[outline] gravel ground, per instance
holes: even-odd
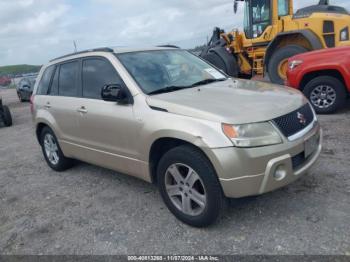
[[[0,254],[7,254],[256,254],[350,254],[350,149],[350,103],[347,109],[335,115],[319,117],[325,132],[324,149],[321,158],[309,174],[288,187],[262,196],[236,200],[232,200],[229,207],[219,222],[210,228],[202,229],[195,229],[181,223],[166,209],[155,187],[142,181],[98,167],[81,163],[65,173],[54,173],[45,163],[34,134],[28,103],[19,103],[14,90],[0,90],[5,102],[10,105],[14,120],[14,127],[0,129]]]

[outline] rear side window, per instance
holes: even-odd
[[[77,79],[79,69],[79,65],[78,61],[74,61],[74,62],[65,63],[60,65],[59,77],[58,84],[58,94],[61,96],[76,97],[78,94],[78,77]]]
[[[122,84],[122,80],[110,62],[104,59],[100,58],[90,58],[83,60],[82,74],[83,84],[83,97],[87,98],[96,99],[101,99],[101,90],[103,86],[111,84]]]
[[[53,73],[55,69],[55,66],[51,66],[47,68],[46,68],[41,79],[39,83],[37,92],[35,93],[38,95],[47,95],[48,90],[52,77]]]
[[[58,65],[55,71],[51,85],[49,91],[49,95],[57,96],[58,94],[58,80],[59,72],[59,68]]]

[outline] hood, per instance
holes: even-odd
[[[299,54],[289,59],[289,60],[304,59],[318,59],[324,57],[330,60],[338,59],[338,57],[344,58],[345,57],[349,57],[350,53],[350,46],[345,46],[347,47],[341,47],[324,49],[308,52]]]
[[[294,111],[303,106],[307,101],[305,97],[297,90],[268,83],[244,80],[229,79],[223,82],[219,82],[194,88],[181,90],[179,91],[151,96],[147,97],[147,102],[149,106],[166,110],[170,113],[212,121],[233,124],[240,124],[267,121]]]

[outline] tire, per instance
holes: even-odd
[[[277,84],[283,85],[286,78],[284,78],[280,75],[279,71],[280,63],[281,63],[287,59],[288,60],[289,58],[298,54],[304,53],[308,51],[307,49],[301,46],[295,45],[288,45],[277,50],[272,56],[269,62],[268,67],[268,72],[271,82]],[[288,61],[285,62],[288,63]]]
[[[213,224],[219,216],[223,208],[224,198],[222,190],[215,171],[210,162],[202,152],[195,148],[187,145],[177,147],[167,152],[160,160],[157,170],[158,185],[160,193],[167,207],[178,219],[187,224],[196,227],[204,227]],[[192,183],[184,178],[190,168],[193,170],[191,178],[198,178],[193,180]],[[180,179],[175,180],[172,174],[177,172],[173,170],[178,170],[182,176],[175,176]],[[171,197],[168,193],[169,188],[172,188],[175,194]],[[188,208],[184,208],[183,201],[189,202]],[[199,199],[199,202],[192,199]],[[187,214],[185,209],[188,209]]]
[[[3,109],[3,119],[5,126],[9,127],[12,126],[13,123],[11,114],[9,109],[7,105],[6,107],[4,104]]]
[[[224,58],[218,55],[218,54],[214,52],[210,52],[206,54],[201,57],[219,69],[223,70],[227,75],[234,77],[238,77],[238,73],[239,71],[237,62],[234,56]],[[226,49],[225,52],[227,52]],[[229,55],[231,54],[226,54]],[[224,60],[226,59],[227,61]]]
[[[65,157],[60,147],[57,139],[53,131],[48,127],[44,127],[41,133],[40,138],[40,146],[41,144],[43,154],[48,165],[54,170],[58,172],[61,172],[66,170],[72,167],[73,163],[73,160]],[[50,151],[50,149],[46,150],[46,143],[50,141],[52,139],[53,144],[48,143],[47,146],[51,146],[51,156],[50,155],[48,151]],[[56,155],[54,155],[53,151],[55,151]]]
[[[308,82],[303,90],[304,95],[309,99],[316,112],[320,114],[330,114],[335,112],[340,109],[345,105],[347,97],[346,89],[343,83],[338,79],[334,77],[330,76],[322,76],[315,78]]]
[[[22,97],[21,93],[20,92],[16,93],[18,94],[18,99],[19,97],[20,102],[25,102],[25,101]]]

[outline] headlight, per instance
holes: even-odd
[[[224,133],[233,143],[237,147],[257,147],[278,144],[282,143],[282,139],[276,130],[271,123],[267,122],[260,123],[256,123],[239,125],[235,125],[223,124],[222,127]]]
[[[289,62],[289,66],[288,64],[290,70],[293,70],[294,69],[303,63],[303,61],[301,60],[291,60],[293,61]]]
[[[349,39],[349,27],[345,27],[347,28],[342,29],[340,33],[340,41],[348,41]]]

